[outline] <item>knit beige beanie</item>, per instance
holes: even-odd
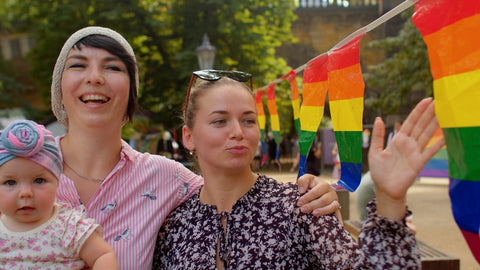
[[[66,127],[68,122],[68,117],[61,103],[62,99],[61,81],[65,64],[66,58],[69,52],[76,43],[85,37],[91,35],[103,35],[111,38],[118,42],[134,59],[136,67],[135,72],[135,76],[137,92],[139,87],[138,68],[136,64],[136,59],[132,48],[125,38],[118,33],[108,28],[95,26],[89,26],[81,29],[71,35],[64,45],[57,59],[52,76],[51,95],[51,103],[53,112],[59,122]]]

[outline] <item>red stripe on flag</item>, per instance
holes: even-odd
[[[270,100],[275,100],[275,91],[274,89],[276,84],[274,83],[273,83],[269,85],[266,92],[267,96],[267,99]]]
[[[263,107],[262,100],[263,94],[263,90],[257,90],[257,91],[255,95],[256,105],[257,109],[257,113],[260,117],[260,115],[265,115],[265,113]]]
[[[480,12],[480,0],[438,0],[434,1],[430,0],[420,0],[415,5],[415,12],[412,18],[415,24],[422,34],[424,36],[428,35],[439,30],[440,29],[457,21],[474,15]],[[474,35],[477,33],[471,33]]]
[[[298,87],[296,83],[296,72],[293,70],[292,69],[289,73],[283,76],[282,75],[282,79],[288,79],[289,82],[291,87],[291,98],[292,100],[296,100],[300,98],[299,97]]]
[[[342,47],[333,51],[329,53],[328,62],[328,72],[335,70],[342,69],[351,66],[360,62],[359,49],[360,40],[364,35],[360,35]]]
[[[306,83],[310,83],[322,81],[326,81],[328,79],[327,75],[327,71],[324,67],[327,62],[328,58],[328,55],[324,54],[308,63],[308,65],[304,72],[303,81],[304,85]]]

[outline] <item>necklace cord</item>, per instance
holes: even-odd
[[[84,179],[92,181],[101,182],[102,182],[106,179],[94,178],[86,177],[82,175],[77,172],[64,160],[63,159],[64,164],[77,176]]]

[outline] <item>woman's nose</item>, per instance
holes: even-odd
[[[93,66],[89,68],[87,76],[87,83],[92,84],[103,84],[104,82],[104,78],[101,69],[101,67]]]
[[[232,121],[231,132],[230,138],[235,139],[243,139],[244,133],[243,129],[240,122],[238,121]]]

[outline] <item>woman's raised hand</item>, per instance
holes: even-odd
[[[371,145],[368,158],[371,176],[376,186],[377,200],[377,213],[383,216],[395,220],[401,220],[405,214],[406,193],[408,189],[413,183],[427,162],[442,148],[445,143],[443,138],[428,148],[425,148],[438,127],[438,122],[435,115],[434,102],[432,98],[426,98],[419,102],[404,122],[400,130],[395,136],[391,142],[385,149],[383,148],[385,132],[385,126],[382,120],[378,116],[375,121],[372,136]]]

